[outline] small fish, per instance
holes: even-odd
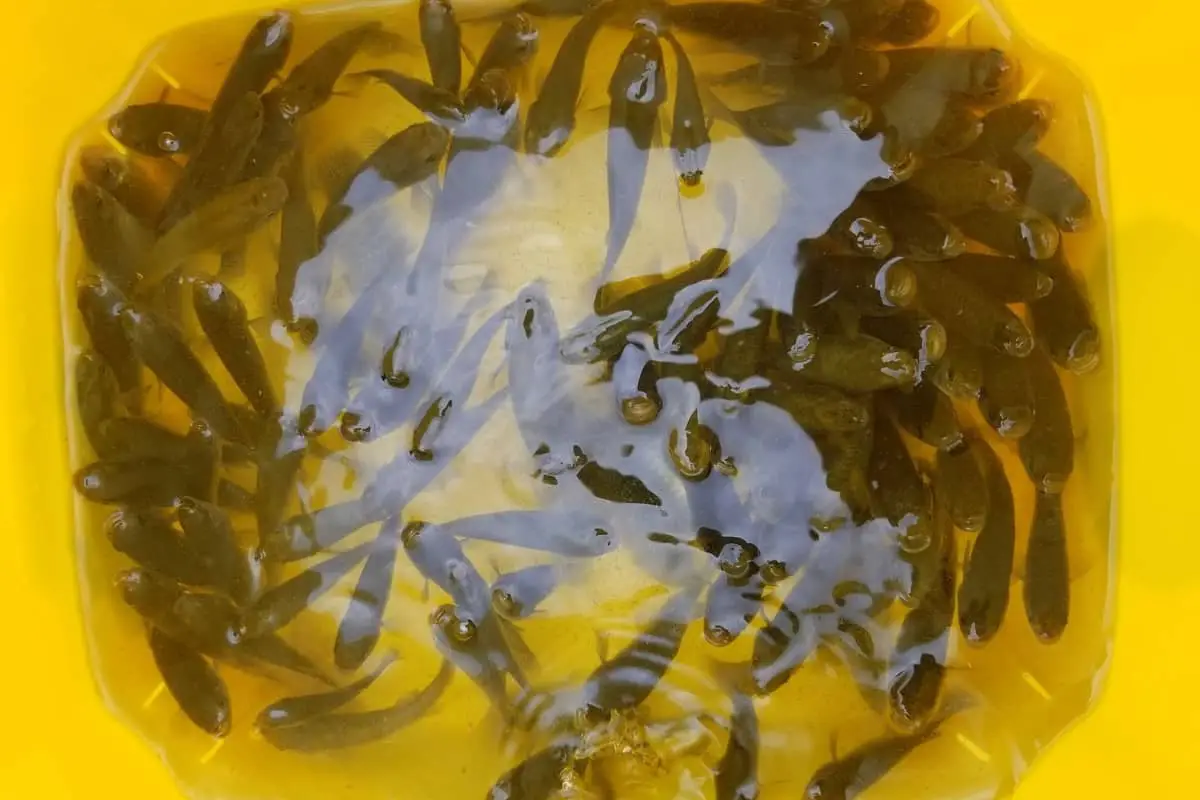
[[[1027,303],[1043,298],[1053,290],[1054,282],[1039,262],[1020,256],[1010,258],[969,252],[947,262],[943,265],[1001,302],[1008,304]]]
[[[711,148],[707,121],[694,70],[687,54],[674,35],[667,33],[665,37],[671,45],[676,58],[676,76],[673,119],[670,143],[679,177],[685,186],[697,186],[701,181]]]
[[[810,800],[852,800],[874,785],[914,750],[921,745],[935,738],[939,732],[937,726],[933,725],[911,734],[874,739],[845,755],[819,768],[807,785],[804,796]]]
[[[564,568],[557,564],[540,564],[514,571],[501,576],[492,584],[491,591],[492,604],[497,613],[508,620],[518,620],[526,618],[535,612],[537,608],[558,586],[564,575]]]
[[[480,619],[487,616],[491,608],[490,591],[486,582],[464,553],[459,542],[442,527],[420,522],[409,522],[399,535],[404,551],[418,571],[452,597],[455,604],[471,615],[473,619]]]
[[[382,69],[375,69],[356,74],[372,78],[385,84],[426,116],[431,123],[443,128],[452,129],[467,121],[467,109],[457,95],[437,86],[394,70]]]
[[[421,0],[419,7],[419,24],[421,41],[426,53],[433,85],[454,95],[460,94],[462,78],[461,32],[451,0]]]
[[[1028,150],[1002,160],[1002,165],[1013,177],[1018,199],[1030,208],[1050,219],[1064,232],[1077,232],[1086,228],[1093,218],[1094,212],[1092,201],[1086,192],[1074,177],[1058,163],[1036,150]]]
[[[225,512],[215,505],[190,497],[182,497],[175,503],[175,511],[183,532],[182,542],[196,557],[198,563],[205,566],[216,586],[226,591],[235,602],[243,604],[250,600],[256,588],[250,557],[238,543],[231,521]]]
[[[513,74],[526,66],[537,53],[540,35],[538,28],[525,13],[518,11],[503,20],[475,64],[475,70],[468,84],[466,94],[470,94],[473,88],[478,87],[483,76],[492,71],[496,70],[507,73],[510,80],[515,79]]]
[[[206,733],[219,739],[229,735],[232,724],[231,700],[225,683],[204,656],[176,641],[159,629],[151,627],[149,631],[149,643],[154,662],[170,693],[190,720]]]
[[[180,169],[173,161],[165,159],[136,159],[124,158],[109,150],[97,147],[81,150],[79,164],[88,182],[109,193],[119,204],[149,231],[156,226],[170,189],[178,179]]]
[[[710,587],[707,594],[704,615],[704,635],[709,644],[718,647],[725,647],[733,643],[747,628],[761,610],[764,599],[765,581],[756,562],[746,560],[742,569],[746,574],[731,573],[723,567],[721,573]],[[741,560],[734,557],[734,563],[742,564]],[[729,558],[728,553],[723,553],[722,558]]]
[[[257,178],[275,177],[287,156],[294,155],[298,139],[299,115],[295,113],[295,108],[285,95],[281,85],[261,96],[263,119],[261,132],[245,159],[241,175],[241,180],[251,180]]]
[[[874,113],[870,105],[853,97],[842,95],[803,95],[787,96],[782,100],[736,111],[720,105],[720,100],[710,93],[709,98],[717,102],[719,112],[731,118],[744,135],[766,148],[790,148],[797,144],[797,132],[803,129],[822,131],[829,129],[828,112],[836,112],[839,121],[848,131],[864,137],[870,130],[873,123]]]
[[[731,696],[733,707],[729,722],[729,736],[726,748],[715,770],[715,800],[755,800],[759,797],[758,758],[760,745],[759,724],[752,697],[741,692],[734,691]]]
[[[849,250],[852,254],[880,260],[885,259],[891,254],[894,247],[894,237],[871,199],[861,193],[833,222],[823,238],[830,240],[833,247],[839,250]]]
[[[762,59],[769,64],[783,63],[800,65],[813,62],[827,52],[837,33],[833,20],[808,11],[794,11],[768,6],[754,6],[747,8],[737,2],[705,2],[674,5],[666,7],[667,20],[674,26],[727,43],[738,49]]]
[[[667,87],[662,48],[655,33],[645,26],[637,26],[633,37],[621,55],[609,84],[609,95],[611,99],[607,156],[609,227],[605,264],[601,274],[604,280],[610,274],[626,244],[636,218],[648,165],[649,155],[658,121],[658,109],[666,101]]]
[[[613,503],[655,506],[662,506],[662,499],[647,487],[638,476],[624,473],[618,470],[604,466],[594,461],[587,461],[576,473],[579,483],[598,499]]]
[[[769,329],[769,319],[760,312],[752,314],[752,325],[724,334],[721,338],[721,351],[710,372],[710,381],[714,375],[728,395],[742,396],[758,382],[764,361]]]
[[[225,285],[217,280],[195,279],[192,283],[194,307],[201,326],[230,375],[254,408],[263,416],[269,418],[278,413],[279,406],[263,356],[250,330],[246,308],[240,299]]]
[[[165,157],[190,153],[197,147],[208,119],[208,112],[202,109],[164,102],[127,106],[108,120],[108,131],[119,142],[129,148],[149,157]]]
[[[872,489],[874,511],[897,526],[902,557],[917,556],[928,548],[934,539],[932,498],[895,424],[884,415],[878,414],[875,421],[874,444],[868,464],[868,482]]]
[[[436,648],[450,662],[475,682],[502,716],[508,718],[511,714],[504,669],[496,664],[487,651],[477,626],[469,613],[460,614],[458,609],[451,603],[437,607],[432,613],[429,620]]]
[[[1017,190],[1010,173],[993,165],[955,157],[949,157],[930,162],[916,171],[904,186],[934,209],[953,216],[967,213],[979,209],[1002,211],[1013,208],[1017,200]]]
[[[684,588],[671,597],[651,624],[618,654],[598,667],[587,680],[583,688],[583,707],[589,715],[607,719],[611,713],[636,708],[651,694],[675,659],[680,649],[683,637],[693,616],[696,599],[695,590]]]
[[[182,335],[173,325],[158,318],[147,311],[126,307],[120,313],[122,328],[133,345],[134,351],[164,385],[189,406],[197,417],[207,422],[220,437],[237,442],[244,440],[245,434],[239,421],[209,373],[183,339]]]
[[[923,442],[938,449],[951,449],[957,447],[963,439],[963,431],[952,400],[930,383],[922,383],[909,392],[889,392],[884,399],[886,404],[893,412],[899,425],[908,433]]]
[[[1028,98],[1003,105],[988,112],[982,119],[982,130],[979,138],[964,156],[995,162],[1013,152],[1026,152],[1036,147],[1048,131],[1054,115],[1053,105],[1044,99]]]
[[[562,792],[565,771],[577,769],[580,759],[577,753],[578,747],[576,741],[552,745],[530,757],[503,775],[489,791],[485,800],[549,800]]]
[[[616,6],[612,4],[602,4],[588,11],[571,27],[558,51],[535,100],[530,106],[526,121],[525,138],[525,151],[549,157],[558,152],[567,142],[575,126],[575,115],[579,102],[586,59],[593,40]]]
[[[933,318],[918,314],[914,315],[896,315],[888,317],[865,317],[860,320],[860,328],[864,332],[917,356],[917,382],[931,378],[936,365],[942,360],[947,348],[948,337],[944,326]]]
[[[77,306],[94,350],[108,365],[120,391],[135,411],[140,409],[141,381],[141,363],[128,336],[121,323],[121,313],[128,303],[125,297],[114,283],[101,276],[87,276],[79,281],[77,288]]]
[[[938,450],[936,463],[939,497],[955,526],[961,530],[972,533],[980,531],[986,522],[989,504],[988,483],[973,448],[965,440],[956,447]]]
[[[940,264],[913,261],[911,265],[917,277],[922,305],[929,314],[939,320],[949,330],[982,347],[988,347],[1011,356],[1024,358],[1033,350],[1034,338],[1023,321],[1001,301],[992,297],[964,278],[951,271],[942,269]]]
[[[106,361],[94,351],[89,350],[81,353],[76,357],[74,370],[77,411],[81,426],[92,449],[100,458],[107,458],[120,452],[120,447],[110,442],[106,432],[108,423],[116,419],[119,412],[119,391],[114,374]]]
[[[118,576],[117,585],[124,601],[154,626],[161,629],[175,640],[203,654],[256,674],[261,673],[263,664],[308,677],[328,685],[333,685],[312,662],[277,636],[269,635],[254,639],[245,638],[240,611],[232,601],[222,595],[185,589],[172,581],[142,569],[126,570]]]
[[[327,692],[284,698],[273,703],[262,710],[256,718],[255,727],[260,730],[267,728],[281,728],[297,725],[326,716],[351,702],[377,682],[398,660],[393,652],[383,659],[376,668],[353,683]]]
[[[292,115],[297,116],[309,114],[324,105],[332,96],[335,84],[356,54],[374,37],[378,37],[383,30],[380,21],[369,21],[356,26],[329,39],[294,67],[281,84],[280,89]]]
[[[109,541],[118,552],[124,553],[139,565],[187,585],[205,587],[225,586],[226,575],[219,574],[213,561],[205,557],[190,539],[180,535],[172,526],[169,518],[160,511],[145,508],[127,507],[114,512],[106,522],[105,527]]]
[[[692,287],[698,291],[684,290],[676,298],[687,302],[673,302],[666,315],[657,327],[655,334],[655,347],[662,353],[674,355],[694,354],[718,323],[721,305],[719,292],[709,288],[705,284]]]
[[[648,353],[642,348],[634,344],[628,344],[621,356],[613,365],[612,380],[618,413],[630,425],[644,425],[652,423],[657,418],[662,407],[662,400],[657,391],[656,385],[657,375]]]
[[[950,94],[973,105],[993,106],[1012,98],[1019,88],[1021,80],[1021,66],[1013,56],[996,48],[972,47],[930,47],[926,46],[889,50],[888,55],[891,66],[887,81],[889,88],[918,83],[922,89]]]
[[[1029,308],[1035,336],[1056,363],[1063,368],[1075,374],[1082,375],[1092,371],[1100,364],[1101,352],[1100,334],[1086,294],[1084,282],[1061,255],[1040,265],[1053,282],[1053,287],[1047,295],[1030,303]]]
[[[1024,602],[1027,618],[1034,633],[1040,641],[1046,644],[1053,644],[1061,638],[1069,619],[1070,593],[1066,527],[1060,495],[1037,492],[1025,563]]]
[[[945,353],[933,372],[932,380],[937,387],[952,398],[976,398],[981,390],[983,379],[983,371],[981,350],[961,337],[952,334],[948,335]]]
[[[963,233],[943,215],[922,208],[913,202],[910,194],[897,187],[879,194],[877,205],[884,220],[893,234],[894,254],[921,261],[941,261],[961,256],[966,250],[967,242]]]
[[[895,258],[881,263],[873,259],[850,256],[824,256],[817,261],[823,286],[822,297],[836,299],[847,304],[860,313],[867,316],[892,314],[898,309],[908,308],[916,302],[918,293],[917,263]]]
[[[210,115],[211,122],[168,199],[158,229],[159,234],[164,234],[211,198],[239,180],[251,151],[258,141],[264,125],[264,107],[257,93],[249,92],[231,105],[225,118],[217,119]]]
[[[390,138],[372,153],[346,182],[344,190],[332,196],[318,226],[319,241],[324,242],[353,213],[414,185],[437,173],[451,137],[444,128],[432,122],[414,124]]]
[[[229,108],[248,93],[261,94],[271,79],[279,74],[290,53],[294,30],[293,16],[289,13],[278,11],[257,21],[246,37],[225,78],[210,111],[210,120],[220,123],[229,112]]]
[[[714,466],[720,459],[720,446],[715,431],[699,422],[699,413],[694,410],[682,427],[673,427],[668,437],[668,454],[678,474],[689,481],[702,482],[710,475]]]
[[[370,554],[372,543],[365,543],[321,562],[270,589],[259,597],[251,608],[247,610],[244,621],[247,638],[256,638],[273,633],[287,624],[335,585]]]
[[[269,726],[258,729],[264,738],[277,749],[301,752],[320,752],[364,745],[384,740],[420,719],[433,708],[444,693],[454,674],[453,666],[445,660],[437,674],[426,687],[401,699],[393,705],[383,709],[353,713],[332,713],[313,717],[297,724],[281,727]]]
[[[600,556],[616,547],[614,535],[600,526],[601,518],[591,519],[581,511],[538,510],[534,511],[507,511],[462,518],[437,526],[445,532],[457,538],[489,541],[569,557],[585,558]]]
[[[384,522],[373,544],[338,630],[334,646],[334,661],[341,670],[352,670],[361,667],[375,647],[381,635],[383,618],[391,591],[400,531],[400,517],[392,517]]]
[[[128,503],[169,508],[179,496],[205,488],[197,484],[197,477],[205,477],[189,465],[142,459],[116,459],[88,464],[76,472],[73,479],[76,490],[89,501],[103,504]]]
[[[135,568],[119,573],[116,583],[123,600],[142,617],[176,641],[202,654],[216,658],[228,657],[241,638],[241,632],[237,608],[226,598],[213,594],[195,592],[185,588],[166,576],[148,569]]]
[[[913,386],[918,378],[917,360],[912,353],[865,334],[852,337],[823,333],[813,358],[796,371],[802,377],[815,382],[827,384],[851,393],[866,393],[886,389]]]
[[[970,644],[981,645],[993,638],[1001,626],[1008,606],[1014,556],[1015,536],[1015,522],[1012,492],[1001,461],[987,444],[973,440],[971,447],[979,459],[987,481],[989,503],[986,520],[967,554],[958,595],[958,616],[960,631]]]
[[[275,309],[281,320],[290,327],[298,330],[309,343],[316,337],[315,320],[297,320],[293,302],[300,267],[319,253],[317,221],[307,186],[304,154],[298,151],[290,160],[283,174],[287,191],[287,198],[282,208],[278,264],[275,281]]]
[[[1018,259],[1045,260],[1054,256],[1060,245],[1060,233],[1054,222],[1035,210],[1023,207],[999,211],[988,209],[979,209],[955,217],[955,223],[967,236],[999,253]],[[1043,294],[1049,291],[1048,285]]]
[[[984,349],[981,353],[983,380],[978,397],[978,406],[985,419],[998,434],[1009,439],[1019,439],[1029,432],[1035,421],[1034,397],[1027,359],[1019,359]]]
[[[1070,413],[1060,378],[1052,361],[1040,350],[1035,350],[1026,361],[1027,374],[1033,393],[1034,419],[1028,433],[1018,441],[1020,457],[1027,473],[1039,491],[1047,493],[1060,493],[1074,469],[1074,435]]]
[[[756,635],[751,662],[751,674],[756,693],[763,695],[772,693],[785,684],[815,650],[823,633],[836,624],[830,576],[822,569],[810,567],[804,573],[785,599],[776,613]]]
[[[241,241],[281,210],[287,198],[287,186],[282,180],[273,177],[253,179],[234,185],[215,195],[180,220],[157,241],[149,257],[150,268],[146,276],[148,283],[154,283],[179,266],[182,261],[202,252],[213,250],[221,251]]]
[[[769,372],[774,385],[762,393],[762,398],[788,412],[796,422],[808,432],[834,431],[843,432],[862,429],[871,422],[870,408],[865,402],[833,387],[801,380],[790,373],[784,374]]]
[[[409,453],[413,458],[423,461],[432,461],[436,456],[431,447],[445,423],[446,417],[451,413],[453,406],[453,398],[445,395],[439,395],[429,404],[413,430],[411,447]]]
[[[307,439],[297,430],[295,421],[289,418],[280,420],[275,424],[258,463],[255,493],[255,514],[259,538],[259,546],[267,558],[275,558],[270,543],[282,520],[287,503],[296,489],[298,473],[307,451]]]
[[[80,181],[72,188],[71,205],[80,239],[89,261],[109,280],[123,291],[129,291],[138,281],[152,243],[152,233],[108,191],[89,182]]]

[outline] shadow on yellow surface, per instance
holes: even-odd
[[[1190,4],[1149,1],[1103,13],[1082,0],[1008,0],[1008,13],[1021,32],[1073,62],[1093,85],[1103,117],[1112,206],[1119,348],[1120,484],[1116,651],[1106,691],[1096,710],[1043,756],[1016,793],[1022,799],[1059,797],[1069,790],[1090,797],[1153,796],[1200,784],[1200,760],[1193,751],[1200,735],[1196,685],[1200,678],[1200,652],[1189,633],[1200,616],[1200,544],[1189,523],[1194,471],[1187,468],[1200,440],[1176,397],[1199,383],[1188,367],[1200,273],[1192,264],[1200,242],[1199,161],[1191,150],[1200,110],[1186,100],[1200,79],[1193,39],[1200,12]],[[214,0],[184,7],[138,0],[77,0],[15,5],[0,35],[0,74],[6,78],[0,218],[0,407],[7,430],[0,440],[0,529],[5,540],[0,602],[6,611],[0,681],[6,692],[0,747],[0,797],[176,797],[170,777],[153,752],[104,709],[91,680],[79,620],[71,551],[68,486],[66,462],[65,435],[59,415],[62,381],[58,350],[55,207],[63,147],[74,129],[112,96],[148,43],[169,30],[201,18],[259,8],[260,0]]]

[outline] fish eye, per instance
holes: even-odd
[[[159,136],[157,140],[157,145],[160,150],[169,153],[175,153],[180,150],[181,144],[178,138],[173,132],[167,131],[163,131]]]
[[[474,640],[477,634],[477,629],[475,623],[468,619],[457,618],[453,620],[449,631],[449,635],[460,643],[466,644]]]
[[[401,533],[401,542],[404,547],[410,549],[416,545],[425,526],[424,522],[412,522],[407,525]]]
[[[788,575],[787,568],[783,562],[776,560],[771,560],[764,565],[761,572],[763,580],[768,583],[779,583],[786,579]]]
[[[519,616],[521,609],[521,605],[509,590],[501,588],[497,588],[493,590],[492,597],[493,604],[498,612],[505,616]]]

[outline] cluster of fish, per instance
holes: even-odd
[[[1057,642],[1069,620],[1067,537],[1060,496],[1074,467],[1074,434],[1059,369],[1083,375],[1099,363],[1099,331],[1060,240],[1089,222],[1090,199],[1067,172],[1037,149],[1054,116],[1048,102],[1015,98],[1018,64],[998,49],[913,47],[938,26],[938,10],[923,0],[800,0],[765,4],[539,0],[504,15],[464,85],[459,24],[448,0],[422,0],[418,17],[431,80],[381,68],[357,75],[388,86],[428,118],[386,140],[330,195],[319,218],[304,176],[303,119],[328,102],[356,53],[391,36],[375,21],[336,35],[287,71],[294,17],[281,12],[256,22],[208,110],[160,102],[127,107],[109,120],[109,133],[136,155],[86,150],[70,201],[89,267],[77,286],[77,304],[90,345],[74,360],[78,416],[96,460],[75,473],[76,489],[91,502],[117,506],[106,526],[111,545],[136,563],[117,580],[124,600],[145,619],[151,652],[169,690],[190,719],[215,737],[230,732],[231,698],[213,663],[303,675],[329,689],[272,703],[255,722],[265,739],[281,749],[319,751],[384,739],[430,711],[458,669],[475,681],[506,721],[529,725],[531,657],[517,627],[564,583],[582,579],[588,562],[626,549],[671,595],[647,630],[583,681],[550,746],[502,777],[489,797],[546,798],[590,762],[581,728],[638,709],[665,676],[696,618],[712,647],[728,647],[761,617],[750,663],[732,680],[729,746],[717,769],[718,798],[757,797],[758,727],[752,698],[778,691],[821,645],[837,649],[899,735],[882,738],[825,766],[809,783],[808,797],[851,797],[936,733],[953,626],[974,645],[992,640],[1007,616],[1017,522],[1009,478],[996,447],[1014,446],[1037,495],[1024,572],[1024,611],[1039,640]],[[735,306],[764,251],[717,248],[666,274],[607,282],[633,226],[667,84],[662,39],[675,53],[671,146],[682,184],[699,185],[707,165],[711,116],[722,116],[765,152],[795,146],[795,133],[832,107],[857,137],[882,141],[890,174],[867,185],[822,236],[796,241],[790,303],[744,310]],[[603,26],[633,29],[610,83],[608,250],[591,317],[562,333],[545,287],[534,281],[467,334],[479,305],[453,307],[439,272],[504,178],[517,148],[552,158],[571,138],[589,44]],[[444,666],[423,689],[381,710],[342,711],[393,665],[389,656],[358,680],[341,686],[278,632],[362,565],[332,648],[339,670],[360,670],[378,647],[399,553],[451,599],[428,618]],[[441,184],[421,251],[372,279],[330,328],[295,302],[297,274],[360,209],[441,173]],[[513,409],[542,507],[428,524],[405,511],[505,404]],[[229,285],[252,240],[281,211],[273,311],[317,357],[298,409],[284,409],[243,302]],[[411,426],[411,439],[355,499],[288,517],[305,459],[334,456],[319,439],[335,427],[350,448]],[[538,48],[537,16],[577,16],[532,104],[521,115],[520,74]],[[754,58],[754,66],[702,82],[673,30],[715,41]],[[462,545],[480,539],[557,557],[486,582]],[[230,401],[177,318],[185,287],[202,334],[246,401]],[[146,371],[190,409],[191,429],[175,430],[145,412]],[[491,341],[504,330],[508,386],[471,403]],[[772,87],[783,99],[741,111],[723,105],[712,87],[742,82]],[[248,547],[233,520],[253,513],[259,540]],[[195,274],[195,257],[218,253],[217,276]],[[329,554],[283,581],[279,566]],[[346,538],[377,523],[373,539],[343,550]],[[973,405],[992,433],[976,432],[967,418]],[[252,489],[230,476],[248,466],[257,475]],[[972,537],[960,571],[958,535]]]

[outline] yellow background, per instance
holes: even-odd
[[[1176,395],[1196,385],[1196,318],[1200,308],[1200,103],[1200,7],[1179,0],[1100,4],[1086,0],[1009,0],[1006,4],[1017,29],[1076,64],[1094,88],[1105,123],[1115,248],[1119,359],[1119,573],[1115,657],[1100,705],[1045,754],[1016,792],[1021,800],[1065,797],[1150,797],[1195,792],[1200,784],[1200,541],[1191,504],[1200,500],[1194,454],[1200,451],[1200,433]],[[263,0],[208,0],[196,4],[140,0],[15,0],[0,27],[0,422],[0,607],[0,797],[76,798],[81,797],[172,798],[177,793],[151,750],[107,713],[90,678],[79,620],[71,553],[65,431],[60,417],[61,385],[55,256],[55,201],[62,148],[74,128],[108,100],[146,44],[173,27],[201,18],[259,7]]]

